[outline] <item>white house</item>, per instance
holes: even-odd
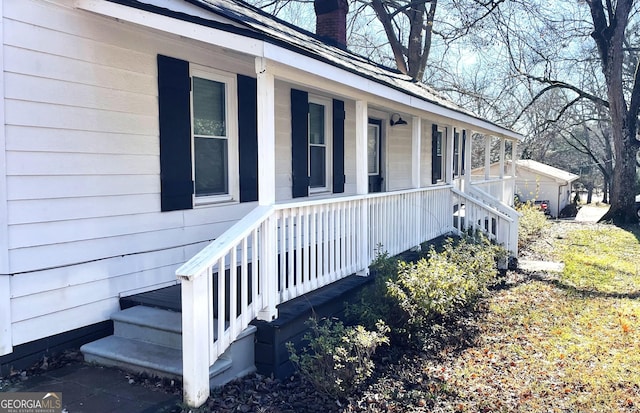
[[[501,174],[491,182],[470,181],[471,133],[484,134],[488,159],[492,142],[499,141],[501,163],[505,163],[505,142],[511,141],[512,155],[521,135],[472,114],[405,76],[348,52],[341,37],[325,39],[341,27],[328,27],[321,37],[302,31],[241,2],[228,0],[6,0],[0,2],[1,39],[0,128],[0,365],[3,369],[37,360],[43,352],[80,344],[110,334],[123,297],[181,283],[181,312],[173,326],[180,339],[171,347],[178,355],[177,374],[184,374],[185,401],[199,406],[208,395],[209,369],[238,337],[246,336],[251,319],[277,320],[278,304],[355,273],[365,275],[378,243],[394,255],[443,234],[477,227],[517,255],[517,214],[502,201],[513,197],[514,173]],[[344,2],[318,0],[319,25],[331,24],[333,13],[344,21]],[[228,276],[217,277],[218,268]]]
[[[517,175],[516,182],[516,193],[522,201],[537,200],[548,200],[550,213],[554,217],[558,217],[560,212],[567,205],[571,203],[572,183],[577,180],[579,176],[563,170],[532,160],[516,160]]]

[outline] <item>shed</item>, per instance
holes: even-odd
[[[557,217],[562,209],[571,202],[572,183],[578,179],[579,175],[574,174],[558,168],[539,162],[532,160],[516,160],[517,177],[516,180],[516,193],[522,201],[537,200],[549,200],[549,209],[552,216]]]

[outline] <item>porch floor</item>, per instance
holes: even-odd
[[[352,275],[321,288],[308,293],[302,296],[279,305],[278,307],[279,317],[272,322],[280,325],[297,318],[302,314],[317,307],[348,294],[353,290],[373,280],[371,277],[363,277]],[[122,310],[140,305],[145,306],[168,310],[176,312],[181,312],[181,284],[176,285],[121,298],[119,303]]]
[[[181,284],[176,284],[176,285],[121,298],[120,301],[120,306],[122,310],[139,305],[168,310],[176,312],[181,312],[182,307],[181,302]]]

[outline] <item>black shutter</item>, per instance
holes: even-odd
[[[292,153],[292,197],[308,197],[309,178],[308,167],[308,100],[308,93],[303,91],[291,89],[291,119],[292,133],[291,137]]]
[[[239,170],[240,202],[249,202],[258,200],[258,158],[257,123],[257,79],[241,75],[237,75],[238,109],[239,154]]]
[[[333,193],[343,193],[345,184],[344,163],[344,128],[345,116],[344,103],[343,101],[334,99],[333,102]]]
[[[168,211],[192,208],[193,183],[192,178],[191,145],[190,85],[189,62],[161,55],[157,56],[158,73],[158,90],[160,145],[161,211]]]
[[[438,133],[438,127],[435,123],[432,126],[432,184],[436,183],[442,178],[441,174],[442,168],[442,160],[441,156],[438,156],[438,144],[442,145],[441,139],[438,143],[439,138]]]

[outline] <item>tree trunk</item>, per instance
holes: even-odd
[[[611,207],[607,214],[606,213],[602,220],[610,220],[617,224],[625,224],[636,223],[638,220],[635,208],[635,198],[636,162],[635,150],[628,150],[635,147],[631,143],[630,136],[625,136],[622,145],[616,145],[616,147],[625,145],[624,147],[629,148],[625,151],[620,151],[616,150],[616,163],[614,170],[610,191],[610,199]]]
[[[629,20],[629,16],[634,0],[618,0],[615,4],[607,0],[605,9],[602,0],[587,0],[591,13],[594,25],[592,36],[597,45],[607,88],[607,93],[611,123],[615,162],[610,190],[610,198],[611,206],[608,212],[602,217],[601,221],[612,221],[617,224],[638,223],[638,218],[634,210],[635,200],[633,192],[636,174],[635,164],[636,152],[636,139],[638,108],[640,93],[639,75],[637,71],[635,78],[629,106],[625,100],[623,81],[624,41],[624,36]]]

